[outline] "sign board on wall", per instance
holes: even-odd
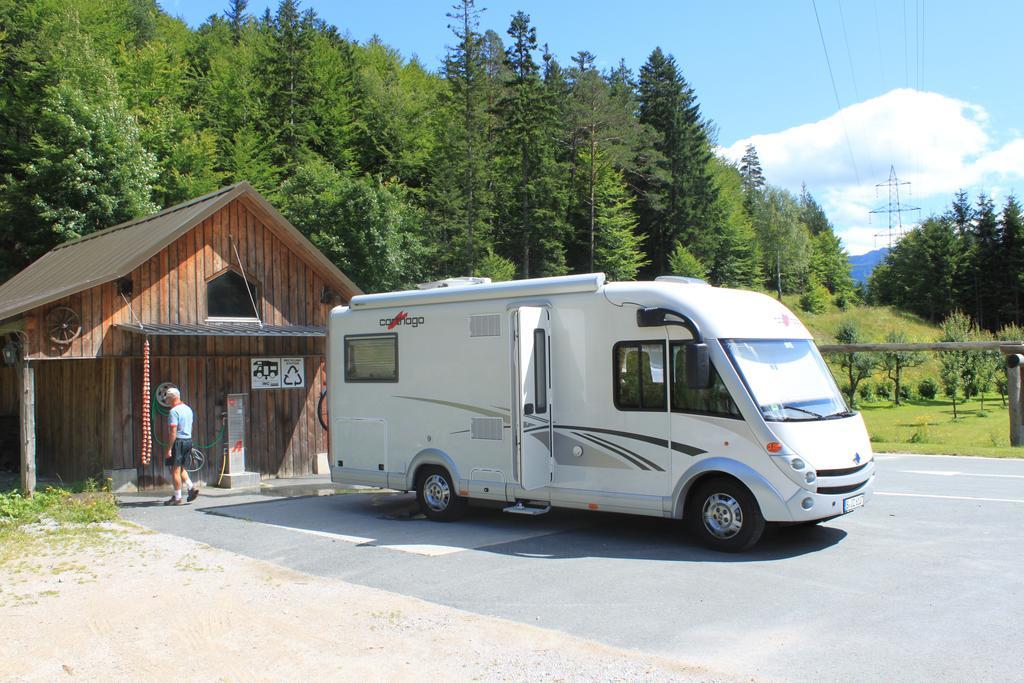
[[[302,388],[305,386],[304,377],[304,360],[301,358],[281,358],[282,383],[285,388]]]
[[[304,377],[304,362],[302,358],[251,358],[251,389],[303,388],[305,384]]]

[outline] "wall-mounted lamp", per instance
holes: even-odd
[[[328,287],[324,286],[321,291],[320,299],[320,303],[325,304],[332,304],[336,302],[338,295],[332,290]]]
[[[20,345],[16,342],[10,339],[4,346],[2,350],[4,364],[11,367],[15,366],[19,363],[20,357]]]

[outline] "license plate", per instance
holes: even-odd
[[[843,512],[848,513],[864,505],[864,498],[863,493],[859,495],[844,499],[843,506]]]

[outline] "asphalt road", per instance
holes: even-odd
[[[466,520],[446,525],[417,518],[412,495],[367,493],[285,499],[262,496],[200,497],[195,505],[168,509],[149,496],[126,497],[123,516],[139,524],[303,571],[410,595],[473,612],[549,627],[619,646],[672,657],[729,673],[787,680],[1024,680],[1024,460],[879,455],[876,496],[865,508],[817,527],[775,529],[750,553],[729,556],[704,550],[686,537],[679,523],[661,519],[559,510],[540,517],[511,516],[492,509],[472,509]]]

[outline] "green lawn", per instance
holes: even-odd
[[[957,406],[958,419],[953,419],[952,401],[944,399],[911,401],[900,407],[894,407],[891,402],[863,402],[858,405],[871,437],[873,449],[878,452],[901,452],[933,454],[973,455],[993,457],[1024,457],[1024,448],[1012,448],[1009,444],[1008,412],[997,395],[986,397],[984,413],[980,408],[980,401],[973,399]]]

